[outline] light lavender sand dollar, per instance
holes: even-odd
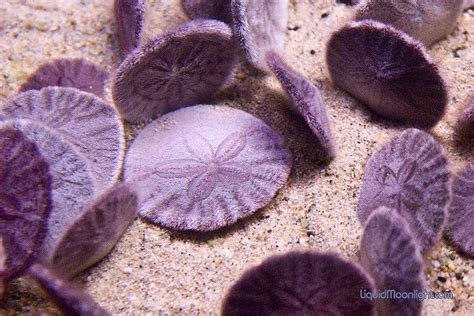
[[[291,155],[280,136],[271,128],[262,121],[245,112],[224,106],[198,105],[173,112],[166,115],[148,125],[133,142],[126,156],[124,177],[137,191],[140,203],[139,214],[149,221],[180,230],[211,231],[231,224],[242,218],[246,217],[268,204],[276,193],[286,183],[291,167]]]
[[[474,258],[474,163],[471,162],[455,176],[452,185],[453,197],[449,209],[448,221],[446,227],[446,232],[450,239],[465,253]]]
[[[120,66],[117,72],[112,91],[115,103],[123,117],[131,123],[140,123],[185,106],[193,105],[208,101],[232,76],[236,61],[235,49],[231,29],[223,22],[212,20],[194,20],[183,24],[148,42],[128,56]]]
[[[445,38],[455,27],[463,8],[463,0],[382,0],[365,0],[358,8],[355,17],[357,21],[369,19],[379,21],[383,23],[391,25],[397,29],[402,31],[429,46],[438,41]]]
[[[182,7],[188,16],[192,19],[212,19],[219,20],[227,24],[232,25],[231,5],[231,0],[181,0]]]
[[[270,69],[280,82],[282,86],[290,97],[297,110],[304,119],[313,132],[321,148],[326,156],[331,159],[336,156],[336,146],[331,133],[330,125],[324,104],[318,89],[314,84],[287,65],[277,53],[273,52],[269,52],[266,56],[267,63]]]
[[[437,67],[421,44],[402,32],[394,28],[375,21],[366,20],[359,22],[350,22],[333,34],[327,45],[326,60],[329,71],[334,84],[354,96],[376,113],[386,118],[423,128],[431,128],[443,117],[448,100],[447,87]]]
[[[94,95],[72,88],[47,87],[39,91],[31,90],[20,94],[7,101],[0,109],[0,120],[19,118],[33,122],[39,122],[58,133],[86,158],[97,184],[97,189],[105,189],[116,183],[121,171],[125,148],[124,129],[116,109]]]
[[[72,59],[63,58],[51,61],[40,66],[22,85],[18,91],[23,92],[30,90],[40,90],[43,88],[52,86],[63,87],[71,87],[103,97],[105,82],[108,78],[109,74],[98,66],[90,62],[80,58]]]
[[[374,292],[373,279],[357,264],[341,257],[334,253],[308,252],[290,252],[282,255],[272,256],[259,265],[246,271],[232,287],[227,294],[222,307],[222,316],[256,315],[374,315],[375,308],[372,300],[362,299],[360,293],[364,291]]]
[[[114,3],[115,25],[121,57],[124,58],[133,50],[139,46],[144,23],[145,5],[145,0],[115,0]]]
[[[365,166],[364,171],[357,210],[357,215],[361,223],[365,224],[371,213],[380,206],[385,206],[397,210],[408,222],[420,246],[422,252],[428,251],[440,239],[447,216],[447,209],[450,199],[450,173],[448,163],[441,146],[432,136],[425,132],[415,129],[406,129],[369,158]]]
[[[370,215],[365,226],[360,248],[361,262],[374,279],[377,291],[393,290],[400,293],[412,293],[417,290],[420,294],[424,289],[424,266],[418,243],[414,237],[406,220],[394,209],[380,207]],[[378,299],[374,301],[379,315],[421,315],[422,302],[415,297],[406,299]]]
[[[80,216],[68,225],[68,226],[57,239],[54,247],[50,254],[48,262],[57,272],[66,277],[71,277],[91,266],[96,263],[108,254],[113,248],[137,214],[137,196],[127,185],[119,184],[117,186],[100,195],[88,204]]]
[[[286,33],[288,20],[288,0],[268,0],[264,1],[256,0],[231,0],[231,9],[233,21],[233,29],[244,55],[251,65],[260,70],[265,71],[269,70],[265,59],[265,55],[269,50],[279,52],[283,49],[286,37]]]

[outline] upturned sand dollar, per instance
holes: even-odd
[[[149,124],[138,136],[132,144],[126,157],[124,174],[126,182],[132,182],[138,193],[140,202],[139,213],[144,218],[167,227],[183,230],[211,231],[233,223],[239,219],[250,215],[270,202],[272,198],[285,183],[289,175],[291,164],[291,156],[281,137],[272,129],[262,121],[245,112],[224,106],[199,105],[172,112]]]
[[[145,5],[145,0],[115,0],[114,3],[115,25],[119,44],[120,54],[122,58],[126,57],[130,52],[139,46],[144,23]]]
[[[120,174],[123,162],[125,143],[123,125],[115,108],[94,95],[72,88],[47,87],[38,91],[32,90],[17,95],[0,107],[0,120],[19,118],[33,122],[38,122],[53,130],[69,143],[85,157],[90,167],[98,189],[106,189],[116,182]]]
[[[369,158],[366,164],[364,171],[357,210],[359,221],[364,224],[372,212],[380,206],[384,206],[395,209],[406,219],[419,243],[422,252],[426,252],[440,239],[445,223],[450,196],[450,175],[448,163],[441,146],[432,136],[425,132],[415,129],[406,129]]]

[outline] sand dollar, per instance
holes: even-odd
[[[114,0],[114,7],[115,21],[116,33],[118,38],[120,53],[122,57],[126,56],[133,50],[139,46],[142,31],[144,22],[145,2],[144,0]]]
[[[181,0],[182,7],[188,16],[192,19],[214,19],[222,21],[230,25],[232,24],[231,5],[231,0]]]

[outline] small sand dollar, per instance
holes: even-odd
[[[461,111],[458,116],[455,127],[456,135],[469,140],[474,140],[474,93],[468,99],[466,103]]]
[[[271,52],[267,54],[267,62],[270,69],[275,75],[292,100],[297,110],[307,123],[313,132],[322,149],[328,158],[334,158],[336,154],[336,147],[331,133],[330,126],[325,107],[318,88],[312,83],[287,65],[276,52]]]
[[[137,214],[137,198],[127,185],[120,184],[104,193],[95,199],[87,205],[81,215],[69,225],[59,238],[55,241],[55,245],[49,257],[49,262],[53,268],[63,276],[70,277],[91,266],[107,255],[118,241]]]
[[[364,172],[357,211],[359,221],[364,224],[372,212],[380,206],[384,206],[395,209],[406,219],[419,243],[423,252],[427,251],[440,239],[446,217],[448,204],[450,199],[450,173],[448,167],[448,163],[441,146],[434,138],[427,133],[416,129],[407,129],[385,145],[367,161]]]
[[[126,120],[132,123],[139,123],[185,106],[198,104],[209,100],[231,76],[236,62],[236,56],[231,29],[223,22],[212,20],[194,20],[180,25],[176,28],[148,42],[128,56],[120,66],[117,72],[112,91],[114,100],[119,110]]]
[[[448,220],[446,228],[447,234],[450,238],[462,251],[471,256],[474,257],[474,163],[470,163],[455,177],[452,186],[453,196],[451,204],[450,204]]]
[[[99,188],[107,188],[117,181],[121,171],[125,146],[123,125],[115,109],[96,96],[71,88],[48,87],[39,91],[33,90],[22,93],[12,98],[0,108],[0,120],[19,118],[43,124],[59,134],[79,151],[87,160]]]
[[[288,0],[231,0],[231,9],[233,20],[233,29],[245,56],[250,63],[256,68],[264,71],[268,71],[268,67],[265,59],[265,54],[270,50],[278,52],[282,50],[285,42],[288,19]]]
[[[456,22],[462,11],[463,4],[463,0],[391,0],[387,1],[373,0],[367,0],[359,6],[356,14],[355,19],[359,21],[368,19],[375,20],[391,25],[419,40],[428,46],[439,40],[443,39],[454,29]]]
[[[182,7],[188,16],[193,19],[214,19],[222,21],[230,25],[232,24],[231,5],[231,0],[181,0]]]
[[[223,106],[198,105],[172,112],[149,124],[139,135],[132,144],[126,157],[125,168],[125,179],[134,183],[133,187],[137,189],[140,201],[139,214],[152,222],[180,230],[210,231],[234,223],[239,219],[250,215],[270,202],[272,198],[287,180],[291,165],[291,156],[281,137],[272,129],[262,121],[243,111]]]
[[[142,31],[144,22],[145,2],[144,0],[115,0],[114,5],[115,21],[116,33],[118,38],[120,53],[122,57],[126,56],[133,50],[139,46]]]
[[[396,210],[382,207],[372,213],[367,221],[362,238],[360,251],[362,264],[373,277],[378,291],[391,290],[402,293],[412,293],[416,291],[421,293],[424,289],[423,261],[417,241],[413,236],[407,221],[401,217]],[[394,299],[379,299],[375,301],[378,313],[382,315],[421,315],[422,302],[415,297],[410,299]]]
[[[21,274],[36,258],[43,242],[45,236],[48,217],[51,211],[52,205],[51,199],[52,181],[49,171],[49,164],[42,155],[37,146],[20,131],[7,127],[0,127],[0,237],[3,259],[0,263],[0,289],[3,282],[7,282]]]
[[[96,65],[83,59],[57,59],[40,66],[27,80],[19,89],[20,93],[30,90],[40,90],[43,88],[52,86],[63,87],[71,87],[103,97],[105,82],[109,76],[108,73]]]
[[[378,22],[366,20],[359,22],[351,22],[333,34],[327,46],[326,59],[331,78],[335,84],[358,99],[378,114],[386,118],[410,124],[424,128],[432,128],[444,115],[448,99],[447,88],[437,66],[431,59],[421,44],[394,28]]]
[[[305,252],[290,252],[285,254],[271,257],[259,265],[244,273],[228,292],[223,304],[222,311],[222,316],[254,315],[374,315],[373,301],[361,298],[360,292],[365,291],[374,292],[373,280],[358,264],[344,259],[333,253]]]

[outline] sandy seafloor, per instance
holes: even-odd
[[[115,314],[140,315],[151,314],[174,315],[217,315],[226,291],[242,272],[271,255],[295,249],[331,250],[356,260],[362,230],[355,216],[355,212],[364,164],[368,157],[404,127],[376,117],[352,97],[331,85],[324,61],[325,45],[330,33],[350,17],[352,8],[327,0],[290,0],[287,44],[283,54],[287,61],[319,86],[326,105],[339,151],[337,159],[327,166],[322,163],[311,133],[300,118],[290,110],[290,104],[275,79],[259,77],[244,67],[229,86],[217,96],[216,102],[245,110],[264,120],[284,136],[294,154],[294,166],[288,182],[269,205],[251,217],[217,233],[201,234],[179,233],[150,224],[137,219],[111,253],[101,262],[76,278],[98,302]],[[38,65],[55,57],[82,57],[97,63],[113,73],[118,61],[111,0],[0,0],[0,102],[15,94],[19,86]],[[444,144],[454,171],[474,157],[474,149],[454,145],[452,128],[456,112],[473,88],[474,78],[474,11],[466,11],[461,17],[456,28],[450,36],[432,47],[429,52],[439,64],[449,86],[450,95],[448,114],[431,132]],[[424,315],[474,315],[474,261],[458,255],[454,249],[443,242],[426,257],[427,288],[433,290],[452,289],[456,300],[432,300],[424,302]],[[8,296],[0,309],[0,314],[33,314],[40,310],[55,310],[25,278],[11,285]],[[147,0],[146,37],[154,36],[187,20],[177,0]],[[129,141],[137,129],[129,128]],[[109,82],[107,98],[111,103]]]

